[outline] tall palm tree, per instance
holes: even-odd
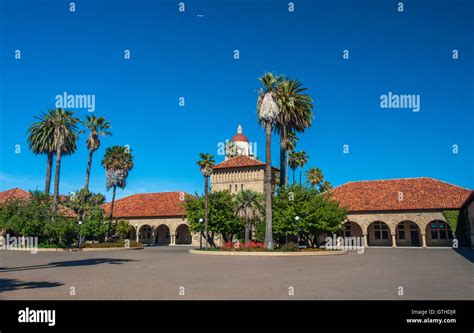
[[[59,193],[60,173],[62,154],[68,144],[72,145],[76,148],[78,139],[77,130],[77,125],[80,121],[78,118],[74,117],[74,112],[57,108],[50,113],[49,121],[51,122],[54,148],[56,156],[55,170],[54,189],[53,209],[56,210],[59,202]]]
[[[87,120],[86,122],[83,122],[84,126],[90,131],[89,136],[86,142],[87,147],[89,151],[89,154],[84,187],[85,190],[88,191],[89,181],[93,154],[100,146],[100,136],[112,135],[111,131],[107,131],[110,127],[110,122],[105,119],[104,117],[86,116]]]
[[[28,130],[28,142],[30,150],[36,155],[43,154],[47,154],[47,161],[44,194],[49,195],[50,191],[52,168],[54,154],[55,150],[54,141],[54,128],[51,120],[54,110],[49,110],[48,113],[44,113],[40,116],[34,118],[38,120],[32,124]],[[62,155],[70,155],[76,151],[77,145],[77,139],[72,132],[68,132],[65,141],[62,152]]]
[[[288,162],[289,166],[292,170],[293,171],[292,176],[292,182],[294,185],[295,181],[295,172],[299,165],[297,153],[295,151],[291,151],[289,155],[289,158]]]
[[[287,166],[289,146],[288,137],[290,133],[301,133],[311,126],[314,117],[312,111],[313,107],[312,103],[313,101],[311,97],[304,93],[307,89],[303,87],[302,83],[297,80],[286,78],[279,82],[277,92],[277,100],[280,107],[280,112],[276,120],[275,130],[279,134],[280,138],[280,186],[286,185],[287,181]]]
[[[323,180],[323,175],[321,169],[313,167],[308,170],[305,175],[306,177],[306,182],[310,184],[313,187],[318,186]]]
[[[204,233],[206,240],[205,245],[206,250],[210,241],[210,237],[208,231],[208,196],[209,178],[213,171],[213,168],[215,164],[214,157],[213,155],[205,153],[199,153],[200,159],[197,163],[198,167],[199,166],[204,178],[205,205],[205,220]]]
[[[280,81],[281,83],[281,77],[270,73],[265,73],[260,79],[263,87],[259,92],[257,103],[257,112],[259,123],[265,126],[266,137],[265,186],[265,218],[266,222],[265,243],[267,249],[273,249],[272,206],[272,178],[271,155],[271,141],[272,129],[280,112],[280,108],[277,102],[277,88]]]
[[[302,183],[302,172],[304,165],[308,162],[309,156],[304,151],[300,151],[296,153],[298,166],[300,168],[299,181],[300,186]]]
[[[134,165],[133,162],[133,157],[130,149],[122,146],[114,146],[107,148],[101,163],[106,171],[106,188],[108,192],[113,187],[113,191],[109,219],[112,220],[117,186],[123,190],[126,186],[126,180],[130,171],[131,171]]]
[[[245,222],[245,242],[248,242],[250,239],[249,235],[251,231],[251,222],[253,222],[261,219],[262,214],[261,214],[263,207],[262,203],[263,199],[260,194],[252,190],[248,189],[244,189],[237,194],[234,199],[235,210],[236,214],[239,218]]]

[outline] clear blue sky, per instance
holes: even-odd
[[[95,153],[91,177],[91,190],[105,193],[105,173],[99,162],[107,146],[129,144],[135,157],[135,167],[130,174],[126,191],[118,191],[118,197],[139,192],[173,191],[202,192],[202,178],[196,163],[199,152],[217,153],[217,143],[233,136],[239,123],[251,141],[257,142],[259,158],[264,159],[264,133],[257,123],[255,107],[260,77],[266,70],[288,75],[302,81],[316,102],[314,126],[301,136],[297,147],[310,155],[309,166],[319,166],[333,186],[356,180],[427,176],[436,178],[469,188],[474,188],[474,37],[474,6],[472,1],[405,1],[404,13],[397,12],[396,1],[295,1],[295,12],[288,12],[288,1],[186,1],[185,13],[178,12],[178,1],[76,1],[76,13],[69,12],[68,1],[42,1],[0,0],[0,190],[12,188],[43,189],[46,157],[33,155],[27,148],[26,132],[34,117],[54,106],[55,96],[64,92],[75,94],[93,94],[97,97],[95,115],[104,116],[111,121],[114,135],[103,139],[101,148]],[[61,171],[61,192],[65,193],[83,187],[87,159],[86,136],[82,134],[76,155],[64,158]],[[380,96],[390,91],[399,94],[420,94],[421,110],[417,113],[407,109],[380,109]],[[273,137],[273,162],[278,164],[278,139]],[[187,99],[184,109],[177,106],[180,95]],[[124,49],[131,49],[131,60],[124,60]],[[459,60],[452,60],[452,49],[459,49]],[[349,61],[342,58],[344,48],[350,51]],[[21,50],[21,60],[14,60],[15,49]],[[84,117],[88,112],[83,109],[77,109],[77,116]],[[240,50],[240,60],[233,59],[234,49]],[[459,154],[452,154],[453,143],[459,145]],[[343,154],[343,144],[349,144],[350,154]],[[15,154],[16,144],[21,145],[21,154]]]

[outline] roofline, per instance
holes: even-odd
[[[454,207],[450,208],[437,208],[411,209],[404,209],[386,210],[388,209],[382,210],[352,210],[352,211],[347,208],[346,209],[348,210],[348,214],[363,214],[384,213],[395,213],[426,212],[441,212],[447,210],[459,210],[462,208],[460,207]]]
[[[185,218],[188,216],[185,214],[183,215],[156,215],[138,216],[112,216],[113,219],[141,219],[160,218],[174,218],[178,217]]]

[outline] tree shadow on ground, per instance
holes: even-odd
[[[92,258],[90,259],[84,259],[82,260],[70,261],[52,262],[47,264],[26,266],[16,267],[6,268],[8,267],[0,267],[0,273],[21,271],[39,269],[44,269],[62,267],[66,267],[87,266],[103,264],[107,263],[108,264],[122,264],[126,262],[138,261],[133,259],[126,259],[104,258]]]
[[[16,279],[0,279],[0,293],[4,292],[11,291],[26,289],[31,289],[48,288],[59,287],[65,284],[57,282],[37,281],[26,282]]]
[[[470,248],[463,247],[461,248],[454,249],[456,253],[457,253],[462,256],[466,259],[472,263],[474,263],[474,249]]]

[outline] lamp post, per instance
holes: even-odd
[[[200,232],[200,249],[202,249],[202,232]],[[204,223],[203,222],[203,220],[201,217],[199,220],[200,224]]]
[[[81,248],[80,247],[81,238],[80,229],[83,222],[82,221],[78,221],[78,236],[77,249]]]
[[[298,226],[296,226],[297,236],[297,245],[299,249],[299,230]],[[295,218],[296,223],[298,223],[298,222],[300,218],[301,217],[297,216]]]
[[[213,167],[209,165],[207,165],[201,168],[201,172],[204,177],[204,181],[205,201],[205,220],[204,218],[205,226],[205,239],[206,237],[205,244],[205,249],[208,249],[208,186],[209,178],[211,175],[213,171]]]

